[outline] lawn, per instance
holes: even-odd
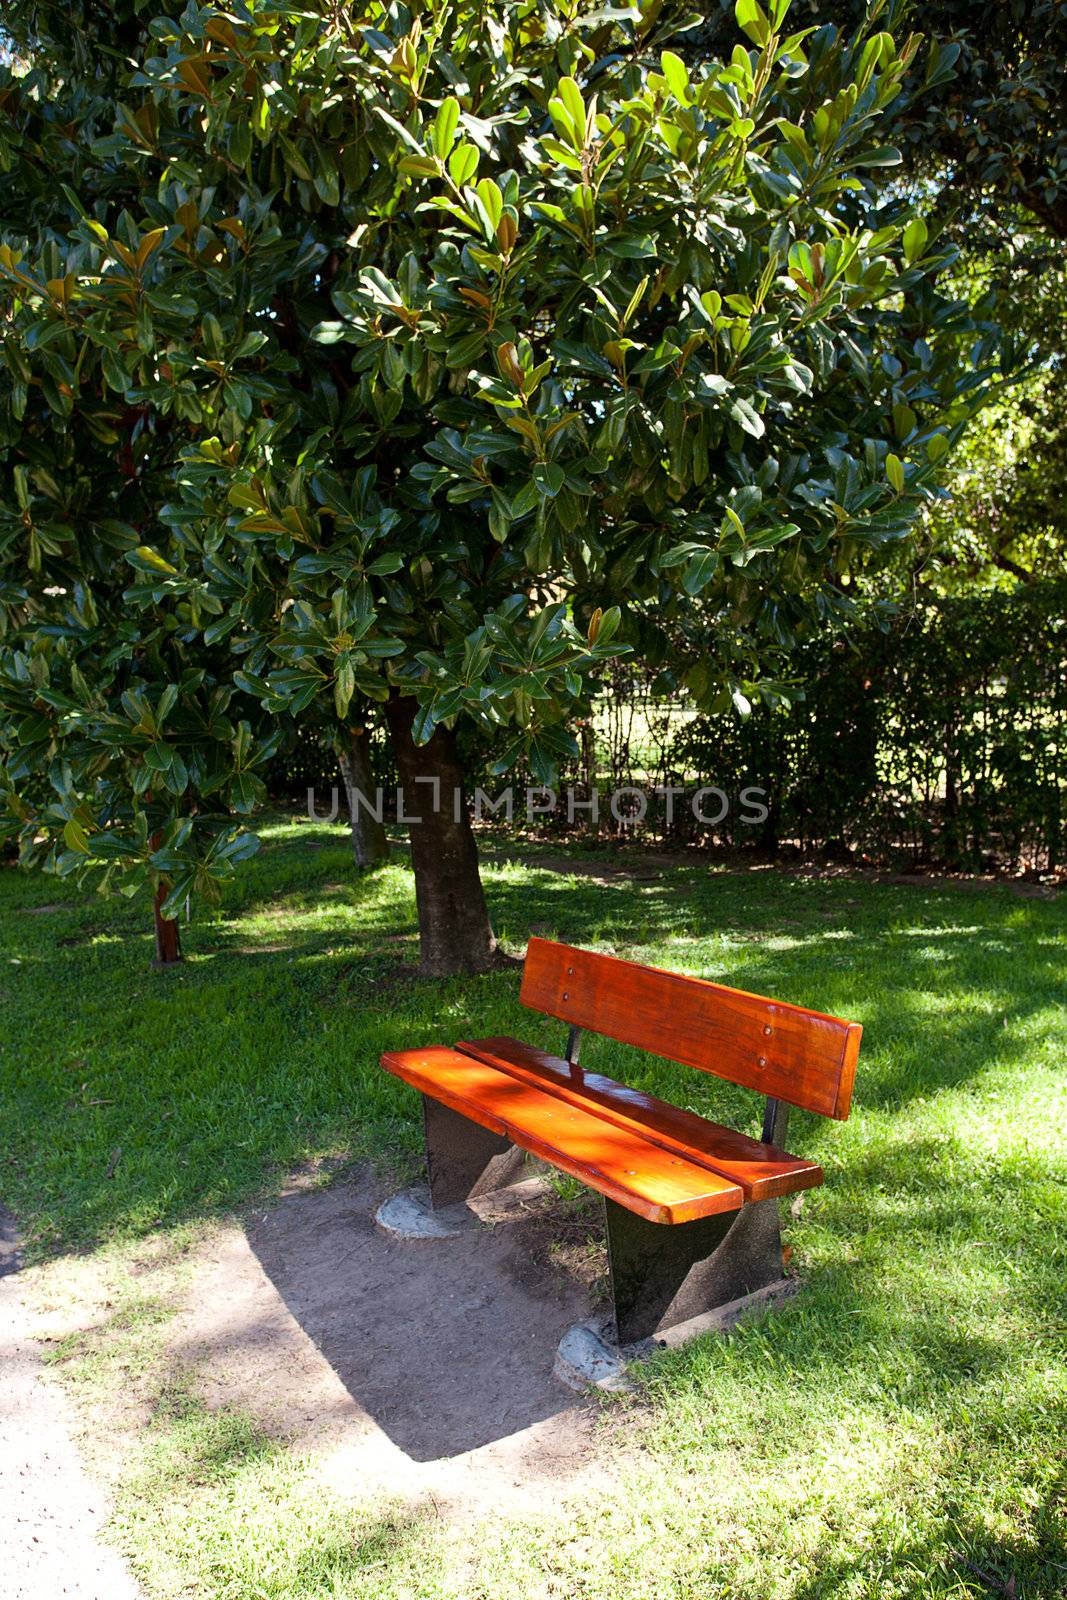
[[[309,1600],[313,1597],[643,1600],[793,1600],[1001,1595],[1043,1600],[1067,1593],[1065,1301],[1067,1258],[1064,900],[1023,899],[1004,888],[899,885],[676,865],[601,878],[547,869],[527,846],[489,860],[485,873],[497,932],[516,953],[535,930],[820,1008],[865,1025],[853,1115],[845,1125],[794,1113],[789,1146],[822,1162],[828,1181],[785,1221],[804,1290],[784,1309],[648,1363],[636,1394],[606,1401],[602,1426],[639,1445],[620,1490],[572,1515],[523,1521],[456,1545],[431,1520],[373,1505],[357,1509],[314,1488],[306,1464],[235,1412],[210,1412],[162,1365],[153,1413],[117,1468],[113,1530],[153,1594]],[[151,930],[144,906],[104,901],[47,878],[0,872],[0,1199],[20,1218],[44,1292],[61,1293],[88,1259],[106,1263],[116,1307],[107,1326],[56,1351],[56,1368],[89,1413],[113,1405],[132,1367],[152,1378],[168,1299],[147,1300],[136,1269],[147,1244],[189,1241],[218,1215],[270,1198],[293,1169],[332,1158],[412,1171],[420,1143],[415,1095],[376,1067],[382,1049],[472,1034],[512,1033],[558,1048],[561,1029],[519,1008],[517,971],[433,984],[417,978],[413,882],[402,862],[359,880],[340,829],[278,821],[219,909],[188,929],[182,969],[151,972]],[[756,1101],[714,1079],[604,1043],[588,1059],[685,1106],[756,1131]]]

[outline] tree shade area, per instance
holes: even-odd
[[[786,6],[740,5],[728,64],[682,59],[688,17],[668,6],[619,15],[544,5],[386,12],[188,9],[173,23],[122,8],[123,55],[92,56],[96,12],[15,7],[4,155],[5,445],[11,463],[3,687],[8,811],[27,859],[131,893],[158,890],[164,918],[217,885],[255,845],[241,822],[263,798],[262,770],[288,725],[385,717],[406,787],[461,779],[453,730],[467,720],[495,737],[501,769],[522,753],[542,782],[552,777],[600,664],[619,650],[664,663],[702,709],[734,715],[783,696],[789,652],[804,633],[849,614],[848,567],[878,569],[911,534],[965,421],[1004,370],[1004,353],[945,275],[956,257],[893,178],[901,156],[887,141],[895,101],[943,81],[954,52],[904,31],[791,28]],[[485,967],[495,949],[463,807],[413,834],[426,969]]]
[[[532,922],[548,935],[858,1018],[866,1027],[852,1118],[844,1124],[798,1113],[790,1144],[824,1165],[828,1181],[783,1217],[803,1293],[728,1340],[704,1338],[645,1367],[636,1395],[608,1397],[596,1423],[597,1452],[569,1487],[550,1473],[512,1514],[454,1521],[447,1502],[383,1503],[335,1467],[338,1390],[310,1393],[307,1366],[267,1363],[273,1326],[296,1315],[304,1349],[333,1348],[298,1292],[269,1316],[262,1297],[240,1301],[234,1248],[212,1219],[237,1208],[263,1235],[280,1184],[311,1210],[303,1250],[314,1251],[319,1186],[345,1156],[374,1157],[380,1174],[420,1160],[416,1096],[375,1066],[380,1052],[434,1037],[513,1033],[558,1050],[561,1028],[520,1008],[514,975],[419,980],[412,875],[399,863],[357,879],[343,838],[303,822],[267,822],[263,849],[206,919],[183,967],[157,978],[144,971],[152,939],[136,906],[15,872],[0,874],[0,941],[6,1020],[0,1067],[4,1197],[22,1218],[47,1302],[76,1308],[50,1324],[52,1365],[93,1417],[101,1468],[116,1486],[114,1537],[134,1555],[148,1593],[440,1600],[690,1597],[983,1600],[998,1590],[1058,1600],[1066,1551],[1062,1493],[1064,1204],[1063,905],[1008,890],[708,871],[629,857],[627,872],[591,874],[584,854],[487,851],[486,882],[502,937],[521,941]],[[708,1076],[590,1039],[589,1065],[723,1122],[757,1131],[758,1099]],[[328,1231],[337,1338],[354,1314],[349,1275],[360,1231],[349,1199]],[[550,1235],[573,1271],[595,1258],[595,1229],[570,1196]],[[506,1353],[471,1344],[456,1388],[474,1392]],[[430,1348],[396,1383],[418,1404]],[[216,1315],[237,1303],[248,1317],[221,1347]],[[448,1318],[447,1295],[424,1310],[427,1342]],[[493,1480],[506,1498],[520,1469],[514,1456]],[[189,1300],[201,1305],[206,1326],[190,1340]],[[235,1398],[234,1368],[250,1362],[247,1392]],[[287,1396],[286,1429],[268,1403]]]

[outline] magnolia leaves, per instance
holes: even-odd
[[[766,430],[762,416],[757,412],[750,401],[741,396],[735,396],[729,404],[729,414],[747,434],[756,439],[762,438]]]
[[[667,17],[545,0],[532,11],[462,9],[443,35],[388,6],[354,27],[312,9],[187,7],[180,25],[153,27],[115,106],[92,71],[72,83],[69,118],[37,117],[42,149],[17,172],[31,199],[23,236],[0,239],[0,450],[8,453],[0,483],[0,794],[15,792],[26,851],[64,863],[109,860],[114,882],[142,871],[206,893],[261,792],[263,755],[280,729],[322,738],[396,689],[420,701],[419,737],[464,718],[543,778],[570,744],[564,724],[620,640],[654,651],[664,637],[709,640],[702,704],[761,677],[761,661],[830,608],[840,552],[902,536],[981,381],[961,360],[953,318],[928,285],[939,262],[926,225],[894,197],[891,228],[873,203],[892,158],[878,116],[902,83],[903,57],[886,37],[786,36],[784,0],[739,0],[737,46],[725,61],[695,60]]]
[[[736,21],[742,32],[761,47],[766,46],[772,35],[780,26],[788,12],[791,0],[771,0],[769,18],[757,0],[736,0],[734,11]]]
[[[408,130],[384,113],[383,118],[416,153],[402,155],[397,162],[398,170],[413,177],[440,179],[446,184],[447,193],[422,203],[427,207],[447,211],[487,245],[500,251],[480,258],[490,267],[505,264],[515,248],[519,230],[519,215],[514,203],[506,203],[499,184],[491,176],[475,181],[480,159],[477,147],[471,142],[456,143],[461,120],[460,104],[454,96],[448,96],[442,101],[430,130],[426,154]]]
[[[491,770],[503,773],[523,754],[539,782],[551,782],[559,760],[574,752],[574,738],[558,725],[557,708],[581,695],[584,675],[629,648],[614,642],[622,617],[619,607],[593,610],[583,636],[565,603],[559,602],[533,611],[526,596],[518,593],[486,617],[483,624],[442,651],[423,651],[417,656],[424,675],[422,684],[412,684],[421,704],[412,732],[416,744],[426,744],[439,724],[487,707],[508,708],[514,732],[505,742]]]
[[[730,567],[744,568],[757,557],[800,535],[802,530],[797,522],[776,520],[776,507],[772,499],[765,506],[763,492],[757,484],[748,484],[735,492],[723,508],[717,534],[709,532],[705,543],[690,539],[662,550],[655,563],[664,572],[677,571],[684,594],[694,598],[706,591],[714,579]]]
[[[920,218],[916,217],[909,221],[903,232],[902,241],[905,258],[909,266],[922,257],[928,238],[928,229],[926,223]]]

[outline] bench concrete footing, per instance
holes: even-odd
[[[388,1198],[377,1209],[374,1220],[380,1230],[391,1237],[399,1240],[442,1239],[455,1237],[479,1227],[479,1219],[462,1204],[436,1210],[432,1206],[429,1191],[421,1186],[402,1191]]]
[[[517,1220],[529,1214],[529,1208],[542,1203],[552,1191],[548,1178],[528,1170],[527,1175],[501,1189],[480,1193],[469,1201],[436,1208],[426,1185],[416,1186],[393,1195],[379,1205],[373,1219],[380,1230],[398,1240],[442,1239]]]
[[[555,1377],[568,1387],[579,1392],[592,1388],[615,1391],[632,1389],[634,1385],[628,1371],[630,1363],[644,1360],[658,1350],[679,1347],[702,1334],[727,1332],[745,1314],[771,1306],[793,1296],[800,1287],[798,1280],[781,1278],[762,1288],[664,1329],[655,1337],[620,1346],[613,1338],[613,1322],[592,1320],[572,1325],[560,1340],[554,1366]]]

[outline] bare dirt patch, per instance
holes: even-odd
[[[558,1510],[561,1499],[588,1495],[610,1483],[620,1440],[596,1424],[595,1405],[577,1400],[551,1375],[556,1346],[566,1327],[597,1310],[602,1269],[595,1234],[579,1208],[551,1197],[509,1210],[507,1218],[449,1240],[402,1241],[385,1237],[372,1220],[382,1192],[369,1177],[345,1177],[328,1189],[295,1188],[270,1209],[216,1231],[202,1249],[183,1308],[172,1327],[169,1356],[209,1405],[246,1411],[271,1436],[313,1456],[329,1487],[362,1503],[379,1495],[412,1504],[431,1502],[447,1521]]]
[[[139,1590],[118,1551],[102,1541],[109,1506],[99,1483],[90,1476],[75,1442],[79,1420],[60,1389],[42,1369],[39,1318],[24,1288],[13,1220],[0,1209],[0,1475],[0,1503],[3,1507],[3,1525],[0,1534],[0,1595],[13,1600],[139,1600]]]
[[[585,878],[604,883],[658,881],[678,866],[732,875],[774,872],[783,876],[841,880],[858,884],[876,883],[890,886],[977,891],[998,887],[1025,899],[1054,899],[1067,882],[1067,875],[1062,869],[1051,873],[1021,875],[1010,871],[973,873],[934,869],[902,871],[855,862],[829,863],[818,861],[765,860],[697,850],[663,851],[648,849],[639,858],[631,854],[616,858],[589,860],[561,854],[541,853],[528,855],[484,845],[480,857],[489,864],[520,863],[560,875]]]

